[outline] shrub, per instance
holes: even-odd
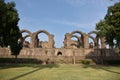
[[[55,62],[53,61],[51,61],[51,64],[55,64]]]
[[[83,59],[85,60],[81,60],[82,65],[83,64],[87,64],[87,65],[91,63],[91,60],[89,59]]]
[[[62,64],[66,62],[62,59],[61,58],[59,63]]]
[[[120,65],[120,60],[104,60],[105,63],[109,65]]]

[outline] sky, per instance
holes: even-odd
[[[113,1],[107,0],[6,0],[4,1],[9,2],[14,1],[16,4],[16,8],[18,12],[20,20],[19,21],[18,25],[20,29],[20,30],[25,29],[26,29],[32,32],[35,32],[39,30],[45,30],[54,35],[55,47],[57,47],[59,48],[63,46],[64,36],[67,33],[71,33],[72,31],[79,30],[85,33],[89,33],[91,31],[95,30],[96,22],[97,24],[100,20],[104,19],[105,14],[106,15],[108,7],[114,5],[114,3],[118,1],[119,0],[111,0]],[[38,36],[42,39],[39,40],[44,40],[48,39],[47,35],[43,34],[41,34]]]

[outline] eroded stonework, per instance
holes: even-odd
[[[26,48],[54,48],[54,35],[53,35],[48,32],[44,30],[40,30],[36,32],[32,33],[30,31],[26,30],[21,30],[21,34],[22,33],[26,32],[28,34],[23,37],[23,35],[20,39],[23,44],[23,47]],[[38,38],[38,34],[40,34],[41,33],[45,33],[48,37],[48,41],[44,42],[40,41]],[[30,37],[30,42],[26,42],[25,39],[28,37]]]
[[[105,39],[104,37],[100,37],[98,36],[96,31],[92,31],[87,34],[83,32],[77,30],[70,33],[66,33],[65,36],[63,43],[64,43],[64,46],[60,48],[55,48],[54,45],[55,44],[54,40],[54,36],[55,35],[51,34],[45,30],[40,30],[36,32],[33,32],[33,33],[27,30],[21,30],[22,35],[20,39],[19,40],[22,44],[23,45],[23,49],[21,50],[19,55],[18,58],[32,58],[44,60],[44,59],[49,58],[51,60],[59,61],[63,60],[68,62],[72,62],[73,61],[73,57],[75,57],[77,61],[78,60],[88,58],[89,58],[95,61],[95,62],[99,62],[104,59],[115,59],[120,60],[120,55],[116,53],[119,53],[115,51],[118,51],[110,48],[108,49],[106,48]],[[13,56],[12,56],[9,48],[0,48],[0,57],[15,57]],[[47,35],[48,37],[48,41],[40,41],[42,40],[37,37],[39,37],[38,35],[40,34],[43,33]],[[29,37],[30,40],[28,41],[26,41],[26,37],[27,38]],[[71,38],[76,38],[76,40],[75,40]],[[92,41],[92,42],[89,40],[90,38]],[[24,36],[23,33],[26,33]],[[91,35],[94,34],[95,36]]]
[[[86,48],[84,49],[89,48],[106,48],[105,40],[104,37],[100,37],[98,36],[96,31],[92,31],[87,34],[83,32],[76,30],[78,31],[74,31],[70,33],[66,33],[65,36],[63,43],[64,43],[64,47],[62,48],[72,48],[70,49],[77,48]],[[40,30],[36,32],[32,33],[30,31],[26,30],[21,30],[21,34],[22,33],[26,32],[28,34],[23,36],[25,37],[21,37],[20,41],[21,40],[23,44],[24,49],[25,48],[54,48],[54,42],[55,44],[54,39],[54,35],[49,33],[50,32],[48,32],[44,30]],[[38,39],[38,34],[39,34],[41,33],[45,33],[48,37],[48,41],[45,42],[39,40],[41,39]],[[30,37],[30,42],[25,41],[25,39],[28,37]],[[73,40],[70,38],[74,38],[72,37],[77,38],[77,40]],[[89,38],[93,40],[93,42],[89,42]],[[97,35],[94,37],[91,35],[93,34]],[[76,33],[80,35],[80,36],[74,34],[76,34]],[[100,45],[99,43],[100,41]]]

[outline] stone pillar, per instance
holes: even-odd
[[[35,48],[37,43],[36,41],[36,37],[35,33],[34,33],[29,36],[31,37],[30,44],[30,48]]]
[[[64,43],[63,41],[64,47],[65,48],[67,48],[67,36],[65,34]]]
[[[66,33],[64,41],[64,47],[67,48],[71,48],[71,45],[70,47],[71,44],[71,40],[70,42],[71,35],[68,33]]]
[[[38,36],[34,36],[35,38],[35,43],[34,41],[35,45],[35,48],[38,48],[39,46],[39,41]]]
[[[78,43],[79,49],[82,45],[82,42],[81,37],[78,37]]]
[[[49,48],[54,48],[54,35],[50,34],[49,37]]]
[[[101,37],[101,48],[106,48],[105,37]]]
[[[97,38],[95,38],[95,48],[99,48],[99,39]]]
[[[81,45],[83,49],[84,47],[84,35],[81,35]]]
[[[84,48],[89,48],[89,46],[88,35],[84,34],[83,37],[84,35]]]

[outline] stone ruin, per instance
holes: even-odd
[[[97,31],[92,31],[87,34],[78,30],[74,31],[70,33],[66,33],[65,36],[63,43],[64,43],[64,46],[60,48],[55,48],[54,45],[55,44],[54,40],[54,36],[55,35],[51,34],[45,30],[40,30],[36,32],[33,32],[33,33],[27,30],[21,30],[21,33],[27,33],[27,34],[23,36],[23,34],[19,40],[21,43],[22,41],[23,48],[20,53],[18,57],[21,58],[29,58],[44,59],[46,57],[51,59],[52,60],[64,60],[68,62],[72,62],[72,57],[75,56],[76,58],[76,60],[84,59],[88,58],[91,59],[96,62],[100,62],[102,57],[102,59],[119,59],[120,59],[120,58],[117,53],[116,50],[108,48],[107,50],[106,46],[105,39],[104,37],[99,37],[97,33]],[[10,49],[8,48],[0,48],[0,57],[14,57],[11,54]],[[48,37],[48,41],[42,42],[38,37],[39,33],[40,34],[43,33],[47,35]],[[26,38],[30,37],[30,41],[26,41]],[[91,41],[93,42],[89,42],[89,39],[93,40]],[[76,40],[75,40],[71,38],[76,38]],[[95,36],[91,35],[94,34]]]
[[[53,35],[48,32],[44,30],[40,30],[36,32],[32,33],[30,31],[26,30],[21,30],[21,33],[25,33],[23,32],[29,33],[23,37],[20,38],[20,40],[23,44],[23,47],[26,48],[54,48],[54,35]],[[38,34],[40,34],[41,33],[45,33],[48,37],[48,42],[43,42],[38,39]],[[24,40],[28,37],[30,37],[30,43]]]
[[[78,48],[106,48],[105,40],[104,37],[100,37],[97,35],[97,31],[92,31],[87,34],[80,31],[74,31],[70,33],[66,33],[65,36],[63,44],[64,43],[63,49],[64,48],[72,48],[70,49]],[[36,32],[32,33],[30,31],[26,30],[21,30],[21,33],[25,33],[24,32],[28,34],[26,35],[25,36],[20,38],[20,40],[23,44],[23,47],[26,48],[54,48],[54,42],[55,44],[54,40],[54,36],[55,35],[51,34],[45,30],[40,30]],[[48,41],[44,42],[40,41],[38,38],[38,34],[39,34],[41,33],[45,33],[48,37]],[[28,37],[30,37],[30,42],[24,40]],[[77,41],[73,40],[70,39],[74,37],[77,38]],[[90,38],[94,41],[90,43],[89,43],[89,38]],[[96,34],[96,35],[95,37],[91,36],[91,34]],[[82,36],[74,35],[77,33],[81,35]],[[100,46],[99,42],[101,43],[101,47]]]

